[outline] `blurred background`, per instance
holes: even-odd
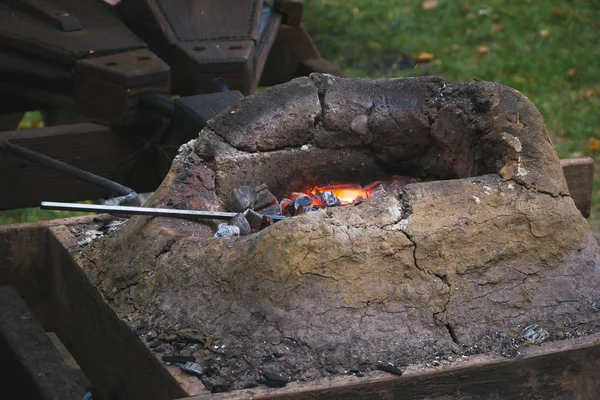
[[[303,21],[323,57],[341,68],[352,76],[378,79],[403,76],[437,75],[452,81],[468,81],[475,79],[494,81],[516,88],[529,98],[542,113],[550,136],[561,158],[585,155],[600,159],[600,0],[385,0],[304,0]],[[0,224],[21,222],[66,215],[30,209],[0,212]],[[592,216],[589,220],[594,230],[600,230],[600,174],[596,168]],[[44,124],[39,113],[28,113],[19,126],[30,127]]]

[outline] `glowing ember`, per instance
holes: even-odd
[[[358,184],[336,184],[307,188],[301,192],[293,192],[289,198],[285,198],[280,201],[283,215],[293,216],[306,212],[328,207],[350,204],[361,201],[373,196],[390,191],[401,191],[406,184],[420,182],[420,180],[416,178],[400,176],[394,176],[391,181],[383,182],[379,181],[373,182],[365,187]]]
[[[325,199],[331,196],[329,193],[333,194],[339,201],[339,205],[345,205],[350,204],[356,201],[364,200],[368,197],[362,186],[357,184],[340,184],[336,185],[332,185],[320,187],[316,187],[311,190],[311,194],[324,200],[326,205],[329,205]]]

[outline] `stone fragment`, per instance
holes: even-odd
[[[204,370],[201,365],[194,362],[189,361],[184,363],[184,364],[180,366],[181,370],[182,370],[187,373],[195,376],[200,377],[204,374]]]
[[[257,195],[257,199],[254,204],[252,208],[257,211],[261,211],[262,209],[277,203],[277,198],[270,192],[266,184],[261,184],[255,188]]]
[[[219,238],[226,237],[239,236],[240,234],[240,229],[239,227],[234,225],[230,225],[226,223],[221,223],[218,225],[218,229],[217,231],[214,235],[214,237]]]
[[[519,339],[523,342],[531,344],[540,344],[548,338],[549,334],[545,329],[538,325],[530,325],[523,329],[520,335]]]
[[[260,230],[263,218],[263,215],[258,213],[255,211],[251,209],[250,209],[246,211],[245,216],[252,230],[256,231]]]
[[[240,186],[233,189],[231,196],[230,203],[230,207],[231,211],[239,213],[253,207],[258,200],[258,196],[255,189],[250,186]]]
[[[237,215],[230,220],[229,221],[229,226],[234,226],[238,228],[239,230],[239,235],[247,235],[251,233],[251,229],[252,229],[245,216],[243,213],[238,213]]]

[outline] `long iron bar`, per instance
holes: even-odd
[[[41,202],[40,208],[45,209],[82,212],[92,212],[116,214],[146,215],[176,218],[191,219],[205,219],[228,220],[237,215],[235,212],[220,212],[208,211],[186,210],[142,207],[126,206],[114,206],[56,202]],[[273,220],[280,220],[287,217],[280,215],[266,215]]]

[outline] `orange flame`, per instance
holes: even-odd
[[[350,204],[356,201],[363,200],[369,197],[361,185],[355,184],[336,184],[338,185],[333,185],[318,187],[313,188],[310,193],[320,199],[322,193],[331,192],[335,195],[340,202],[341,205],[345,205]]]
[[[394,190],[401,190],[406,184],[411,183],[420,182],[420,179],[401,176],[394,176],[391,181],[382,182],[380,181],[375,181],[364,187],[359,184],[335,184],[324,186],[316,186],[311,189],[307,187],[301,192],[293,192],[289,198],[282,199],[280,203],[283,210],[297,199],[306,196],[310,197],[313,201],[310,205],[312,207],[323,208],[327,206],[325,202],[326,195],[332,193],[339,202],[335,205],[345,205],[364,200],[381,193]]]

